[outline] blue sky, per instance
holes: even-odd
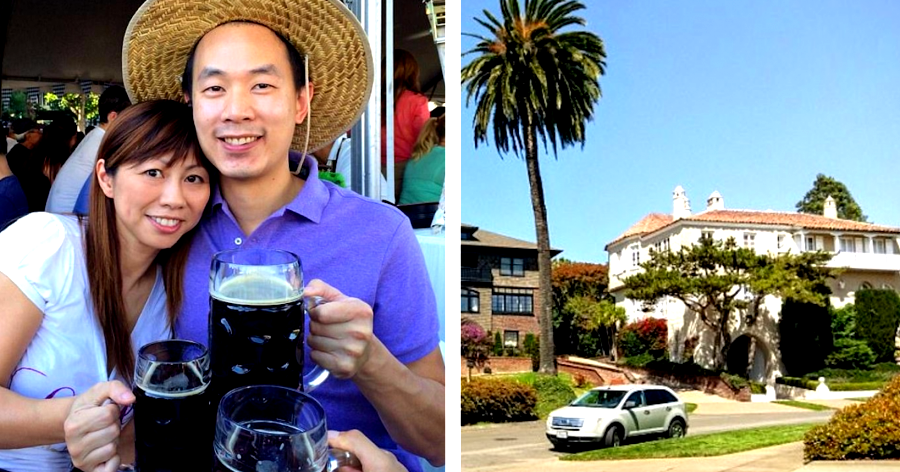
[[[716,189],[722,194],[726,208],[790,211],[810,188],[818,172],[844,182],[871,222],[900,227],[900,57],[900,1],[729,1],[639,2],[590,0],[579,14],[587,20],[587,29],[603,38],[607,52],[607,72],[601,79],[602,97],[588,126],[586,145],[560,151],[557,159],[542,150],[541,161],[552,246],[564,250],[562,257],[579,261],[606,262],[605,245],[649,212],[672,212],[671,192],[678,184],[685,188],[694,212],[703,211],[707,197]],[[474,149],[471,108],[466,107],[463,88],[461,163],[461,220],[487,230],[534,242],[533,215],[524,161],[510,154],[501,158],[492,142]],[[498,0],[463,0],[462,32],[488,34],[471,18],[486,8],[499,17]],[[462,52],[472,48],[474,39],[462,37]],[[463,66],[472,59],[464,55]]]

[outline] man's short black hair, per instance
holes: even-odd
[[[108,123],[108,115],[113,112],[120,113],[132,104],[126,91],[123,87],[115,85],[111,85],[100,95],[98,104],[100,120],[101,123]]]
[[[306,80],[304,66],[305,57],[299,52],[293,44],[280,34],[264,25],[252,21],[240,20],[231,23],[239,23],[258,24],[265,27],[274,33],[287,49],[289,62],[291,69],[295,89],[298,93],[306,84]],[[191,98],[193,65],[197,46],[202,38],[201,36],[194,44],[187,59],[181,80],[183,93]]]

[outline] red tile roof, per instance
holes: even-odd
[[[900,234],[900,228],[884,226],[847,220],[829,218],[821,215],[785,212],[742,210],[714,210],[702,212],[683,219],[687,221],[723,223],[786,226],[815,230],[852,231],[882,233]],[[646,216],[606,246],[608,246],[631,236],[648,234],[661,229],[674,223],[671,215],[652,213]]]

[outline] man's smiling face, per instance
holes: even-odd
[[[246,23],[228,23],[213,29],[200,40],[195,51],[192,74],[191,104],[199,141],[204,152],[219,171],[223,179],[253,180],[258,179],[266,180],[287,169],[286,160],[296,125],[301,123],[307,114],[305,94],[309,87],[297,93],[286,46],[273,31],[261,25]]]

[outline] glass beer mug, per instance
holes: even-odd
[[[139,472],[183,472],[201,470],[209,470],[210,460],[208,449],[213,437],[213,423],[216,412],[210,405],[208,390],[210,383],[209,356],[206,347],[194,342],[183,340],[166,340],[147,344],[140,348],[136,362],[133,391],[136,398],[134,409],[136,456],[135,468]]]
[[[212,371],[213,407],[217,406],[220,398],[232,389],[250,385],[274,385],[310,391],[327,379],[328,372],[315,364],[304,376],[304,332],[306,312],[303,291],[304,284],[300,260],[295,254],[286,251],[267,249],[240,249],[220,252],[215,255],[211,265],[209,330]]]
[[[214,446],[215,462],[213,472],[331,472],[344,465],[361,469],[361,464],[353,454],[339,449],[329,449],[327,442],[327,429],[324,409],[315,399],[295,389],[266,385],[239,388],[227,393],[220,402],[217,414]]]

